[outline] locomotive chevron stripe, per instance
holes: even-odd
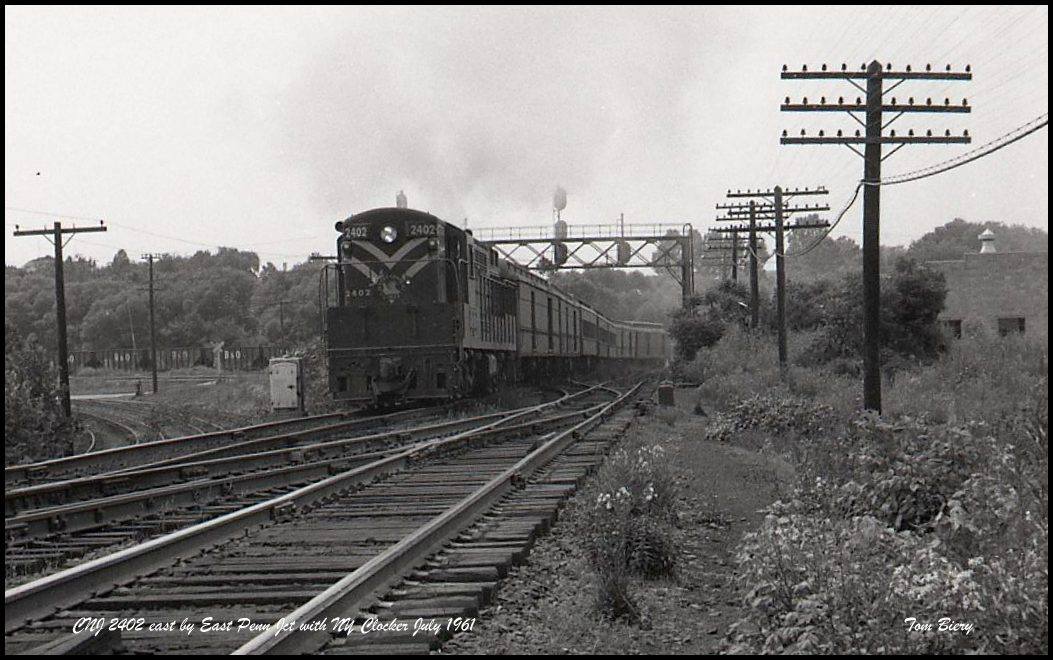
[[[386,265],[390,268],[399,262],[411,251],[415,248],[425,243],[427,239],[423,238],[417,238],[409,241],[402,246],[394,253],[390,255],[386,254],[380,247],[372,243],[366,242],[352,242],[353,247],[359,247],[372,255],[380,262]]]
[[[376,260],[364,261],[353,256],[348,263],[371,282],[375,282],[381,279],[386,274],[395,275],[396,268],[401,264],[408,264],[401,276],[408,280],[413,278],[419,271],[432,261],[426,253],[418,259],[412,259],[409,255],[417,248],[426,243],[427,238],[416,238],[407,242],[390,255],[383,251],[381,247],[373,243],[356,241],[352,242],[352,248],[360,248]]]
[[[365,276],[371,282],[379,279],[379,275],[374,272],[370,267],[363,262],[353,257],[347,262],[356,270]]]

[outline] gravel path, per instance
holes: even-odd
[[[580,542],[580,532],[596,496],[590,483],[569,502],[551,533],[538,541],[525,564],[511,571],[490,607],[482,611],[473,633],[457,636],[446,644],[440,653],[614,653],[716,653],[727,628],[738,618],[741,596],[735,583],[734,549],[743,534],[757,526],[762,516],[757,512],[779,497],[793,475],[788,466],[767,456],[735,447],[701,440],[706,418],[690,414],[694,401],[691,390],[680,390],[677,411],[663,410],[644,418],[629,431],[658,441],[674,456],[680,488],[680,554],[676,578],[650,582],[638,580],[633,583],[633,595],[640,608],[641,622],[608,621],[596,609],[591,572]]]

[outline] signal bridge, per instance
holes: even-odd
[[[666,271],[681,285],[684,304],[693,293],[693,232],[691,223],[592,224],[570,225],[560,220],[552,226],[541,226],[479,229],[472,231],[477,240],[493,247],[506,258],[531,270],[548,271],[563,269],[631,268],[660,268]]]

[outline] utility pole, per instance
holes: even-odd
[[[156,344],[154,282],[154,261],[155,257],[160,256],[152,253],[142,255],[142,258],[147,260],[149,272],[149,314],[150,336],[151,363],[152,377],[152,390],[154,394],[158,394],[158,374]]]
[[[716,234],[710,235],[706,240],[705,253],[720,253],[719,259],[722,279],[729,278],[733,281],[737,281],[737,263],[739,248],[746,248],[745,239],[740,239],[737,233],[733,233],[730,239]],[[730,262],[727,256],[730,252]]]
[[[291,301],[283,300],[275,301],[279,306],[280,328],[282,347],[284,351],[287,343],[285,331],[284,316],[285,318],[284,311],[285,305],[291,303]]]
[[[284,311],[285,305],[294,303],[294,301],[280,299],[258,304],[257,309],[274,305],[279,305],[279,316],[281,340],[283,351],[286,347],[286,342],[285,325],[284,321],[285,315]],[[310,259],[314,259],[313,255]]]
[[[756,204],[754,200],[749,201],[749,225],[748,236],[750,272],[750,302],[751,330],[756,331],[759,324],[759,283],[756,226]]]
[[[783,192],[781,186],[774,186],[774,198],[776,265],[776,292],[777,334],[778,356],[780,368],[784,368],[787,362],[787,346],[785,320],[785,282],[784,249]]]
[[[69,378],[69,366],[63,265],[64,261],[63,252],[64,242],[63,235],[69,234],[71,240],[73,234],[91,232],[104,232],[108,230],[100,219],[99,227],[73,227],[63,228],[60,222],[55,221],[52,229],[30,230],[22,230],[16,225],[14,236],[43,236],[53,243],[55,250],[55,259],[54,270],[55,274],[57,337],[61,403],[64,415],[69,419],[71,412]]]
[[[737,283],[738,279],[738,247],[739,241],[737,233],[734,233],[731,245],[731,281]]]
[[[689,307],[689,303],[694,294],[694,253],[693,240],[694,232],[691,224],[684,224],[683,229],[683,235],[681,239],[681,265],[682,307],[686,309]]]
[[[933,71],[931,65],[926,65],[924,71],[913,71],[909,64],[903,71],[894,71],[889,63],[883,70],[881,63],[875,60],[858,71],[849,72],[843,63],[840,71],[828,71],[825,64],[817,71],[790,71],[784,64],[781,79],[831,79],[847,81],[865,95],[865,102],[858,96],[853,104],[841,97],[834,103],[827,103],[823,96],[818,104],[808,102],[807,96],[798,104],[791,103],[788,96],[780,109],[793,112],[846,112],[865,129],[863,137],[857,128],[853,136],[847,136],[840,130],[833,136],[825,136],[821,130],[817,137],[808,137],[803,130],[800,137],[791,137],[783,130],[781,144],[836,144],[846,146],[864,159],[863,199],[864,385],[864,407],[881,413],[880,312],[880,195],[882,162],[907,144],[967,144],[972,141],[966,130],[962,136],[953,136],[946,130],[943,136],[934,136],[931,129],[918,136],[911,129],[906,136],[896,136],[895,129],[884,135],[884,130],[905,113],[970,113],[971,109],[964,98],[961,105],[952,105],[948,97],[941,106],[928,97],[924,104],[915,102],[914,97],[909,97],[907,103],[897,103],[895,96],[886,104],[884,96],[908,80],[968,81],[972,79],[971,67],[966,66],[964,72],[952,72],[949,64],[943,72]],[[883,144],[897,145],[890,151],[882,156]],[[884,112],[896,113],[889,121],[884,121]],[[896,81],[885,90],[884,80]],[[862,154],[854,145],[864,145]],[[864,113],[864,120],[859,119],[856,113]],[[856,82],[865,80],[865,87]]]
[[[780,185],[768,190],[726,192],[728,198],[751,198],[748,204],[718,204],[716,208],[727,212],[727,217],[717,217],[718,221],[737,221],[747,215],[750,221],[749,230],[751,238],[751,297],[751,318],[755,327],[758,320],[756,278],[755,236],[757,229],[756,222],[759,216],[774,223],[764,229],[775,232],[777,339],[780,368],[784,369],[788,360],[785,320],[785,250],[784,231],[789,230],[830,226],[824,221],[817,223],[798,223],[787,226],[784,221],[788,215],[804,212],[829,211],[829,206],[825,204],[809,204],[787,207],[783,201],[795,196],[827,195],[828,191],[824,187],[795,189],[784,192]],[[735,233],[748,229],[740,225],[714,230]],[[771,199],[766,203],[760,204],[754,198]]]

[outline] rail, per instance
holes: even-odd
[[[577,425],[559,433],[456,505],[342,579],[285,617],[287,625],[276,631],[265,631],[234,651],[234,655],[273,653],[310,653],[322,647],[332,635],[326,631],[298,630],[299,624],[357,611],[364,602],[416,564],[481,514],[488,510],[514,487],[515,482],[526,477],[550,461],[571,443],[605,418],[617,407],[623,404],[642,388],[642,381]]]
[[[26,623],[69,607],[96,593],[108,590],[134,580],[142,574],[161,568],[180,556],[201,551],[230,541],[252,528],[282,519],[299,509],[317,504],[351,488],[364,485],[405,468],[415,461],[468,443],[511,422],[568,402],[597,390],[597,386],[541,404],[518,410],[481,426],[449,437],[422,442],[392,455],[326,478],[288,493],[247,507],[59,572],[5,591],[5,632],[16,630]]]

